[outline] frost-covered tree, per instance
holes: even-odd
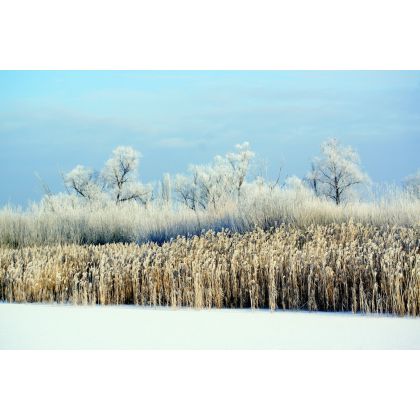
[[[354,186],[369,182],[368,176],[362,171],[358,154],[350,147],[343,146],[335,139],[331,139],[321,144],[321,157],[315,158],[312,164],[312,169],[307,176],[307,178],[315,193],[320,196],[324,196],[331,199],[338,205],[342,202],[346,195],[351,191]]]
[[[137,180],[137,171],[139,164],[140,154],[131,147],[120,146],[114,150],[112,156],[106,163],[103,170],[99,175],[92,169],[79,165],[63,176],[64,182],[67,190],[79,197],[92,201],[98,201],[106,199],[110,199],[116,204],[127,201],[134,200],[145,204],[151,199],[152,189],[150,185],[144,185]]]
[[[145,203],[150,199],[152,190],[149,186],[145,186],[137,180],[137,172],[139,164],[139,160],[141,156],[139,152],[130,147],[120,146],[114,150],[111,158],[106,163],[101,175],[106,187],[115,203],[119,203],[131,200],[136,200]]]
[[[166,173],[163,176],[159,186],[159,192],[160,198],[163,203],[168,204],[171,202],[172,196],[172,184],[170,174]]]
[[[199,197],[199,192],[197,183],[197,179],[194,177],[191,178],[184,175],[176,174],[174,181],[174,191],[176,195],[177,200],[179,201],[187,207],[193,210],[197,210],[200,208],[206,208],[205,204],[200,202]]]
[[[97,181],[97,176],[95,172],[91,168],[87,168],[81,165],[77,165],[76,167],[66,174],[64,176],[64,182],[67,189],[73,192],[78,196],[82,197],[88,200],[92,200],[98,197],[101,191]]]
[[[321,175],[321,174],[318,168],[315,164],[313,161],[311,164],[311,169],[308,173],[305,179],[305,180],[310,187],[312,189],[316,196],[320,196],[319,179]]]
[[[225,160],[220,156],[216,156],[212,165],[194,165],[189,168],[192,173],[192,183],[194,187],[196,196],[195,196],[197,204],[204,208],[212,207],[216,211],[219,201],[226,198],[231,195],[233,187],[233,179],[232,174],[226,160]]]
[[[226,156],[227,161],[230,163],[232,172],[232,177],[236,191],[238,199],[239,199],[242,187],[248,173],[251,161],[255,156],[254,152],[250,150],[250,144],[247,142],[235,145],[237,151],[233,153],[228,153]]]
[[[404,189],[412,195],[420,199],[420,168],[416,173],[409,176],[405,178],[404,183]]]
[[[211,164],[203,165],[191,165],[189,169],[191,174],[190,178],[180,175],[175,178],[175,191],[179,200],[194,210],[211,208],[215,210],[223,200],[239,200],[249,169],[251,161],[255,154],[250,150],[249,143],[245,143],[236,145],[236,152],[226,154],[225,156],[216,156]]]

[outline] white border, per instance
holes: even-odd
[[[5,419],[121,419],[130,418],[153,419],[157,418],[192,419],[305,419],[413,419],[418,412],[418,381],[420,370],[417,352],[374,352],[365,351],[355,352],[342,351],[326,352],[286,351],[242,351],[236,352],[183,351],[71,352],[65,351],[13,352],[3,351],[2,355],[2,375],[0,380],[1,416]]]
[[[334,0],[242,1],[155,0],[147,2],[121,0],[117,2],[102,1],[6,0],[0,4],[0,69],[11,69],[420,69],[418,42],[420,35],[418,0],[381,1],[355,0],[346,2]],[[3,352],[0,381],[1,417],[6,419],[163,418],[201,419],[274,418],[299,419],[412,418],[417,412],[417,383],[420,372],[417,352],[299,352],[247,352],[243,351],[155,352]]]
[[[92,0],[3,0],[0,7],[0,68],[7,69],[266,69],[420,69],[418,42],[420,38],[420,26],[418,20],[420,6],[418,0],[355,0],[349,1],[327,0],[253,0],[160,0],[146,1],[124,0],[114,1]]]

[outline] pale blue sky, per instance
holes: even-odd
[[[1,71],[0,79],[0,205],[9,202],[22,205],[41,196],[41,190],[33,172],[38,172],[56,192],[62,189],[59,171],[68,171],[78,163],[99,169],[116,145],[131,145],[143,153],[139,177],[146,182],[157,179],[165,172],[186,172],[189,163],[206,163],[215,155],[227,152],[238,142],[249,141],[259,157],[268,161],[270,173],[274,176],[281,164],[284,175],[305,175],[312,156],[317,155],[320,143],[330,137],[336,137],[344,143],[353,146],[360,154],[364,168],[374,181],[398,182],[420,167],[420,72],[385,71],[377,72],[240,71],[174,72],[169,71],[149,72],[137,71],[81,72],[63,71],[15,72]]]

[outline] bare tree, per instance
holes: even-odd
[[[46,205],[51,211],[55,211],[55,207],[53,203],[53,198],[54,196],[49,186],[45,181],[40,175],[38,172],[34,172],[35,176],[38,180],[44,193],[44,196],[42,200],[45,206]]]
[[[354,186],[369,182],[369,177],[360,169],[360,160],[358,154],[350,147],[344,147],[335,139],[325,141],[321,146],[322,156],[314,159],[311,172],[307,175],[307,179],[316,194],[331,198],[338,206],[342,201],[345,196]]]
[[[53,195],[49,186],[45,181],[40,175],[38,172],[33,173],[38,180],[45,195],[49,197]]]

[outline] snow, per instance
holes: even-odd
[[[286,311],[219,309],[204,310],[188,309],[154,308],[134,306],[79,306],[50,304],[19,304],[1,303],[0,308],[0,349],[7,349],[420,349],[420,318],[354,314]]]

